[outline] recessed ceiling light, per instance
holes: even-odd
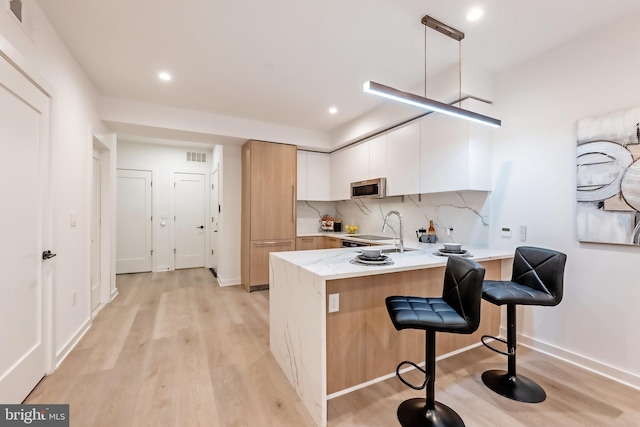
[[[482,17],[483,13],[484,13],[482,9],[478,8],[474,8],[469,11],[466,17],[468,21],[475,21]]]
[[[336,107],[330,107],[329,109],[329,113],[332,114],[336,114],[338,110],[337,109]]]
[[[161,80],[166,81],[170,81],[171,79],[171,75],[167,72],[160,72],[158,76]]]

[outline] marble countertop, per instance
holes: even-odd
[[[359,248],[345,248],[297,251],[291,252],[273,252],[270,256],[280,258],[308,271],[326,280],[381,274],[425,268],[445,266],[447,262],[447,257],[434,254],[443,244],[409,243],[404,247],[411,250],[402,253],[391,253],[387,254],[394,263],[390,265],[357,265],[349,262],[359,254]],[[513,258],[513,250],[472,247],[464,246],[473,256],[472,259],[479,262],[489,260]],[[376,246],[376,249],[395,248],[391,245]]]

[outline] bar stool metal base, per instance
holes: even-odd
[[[485,385],[495,392],[505,397],[516,401],[528,403],[538,403],[546,400],[546,394],[543,388],[531,379],[521,375],[510,375],[507,371],[501,370],[489,370],[482,373],[482,380]]]
[[[435,402],[435,409],[431,410],[426,410],[426,399],[422,398],[415,398],[404,401],[398,408],[397,414],[400,424],[404,427],[464,427],[465,425],[462,419],[456,412],[447,406],[439,402]]]

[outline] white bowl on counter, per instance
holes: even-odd
[[[459,252],[462,251],[462,244],[458,243],[443,243],[445,251]]]

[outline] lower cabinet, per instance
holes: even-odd
[[[313,236],[309,237],[298,237],[296,240],[296,250],[310,250],[319,249],[319,241],[322,237]]]
[[[252,241],[250,249],[250,261],[249,284],[249,291],[267,287],[269,283],[269,253],[274,252],[295,251],[295,239],[288,239],[285,240]]]
[[[323,242],[322,243],[322,248],[324,249],[337,248],[343,247],[342,246],[341,238],[335,237],[323,236],[322,238]]]

